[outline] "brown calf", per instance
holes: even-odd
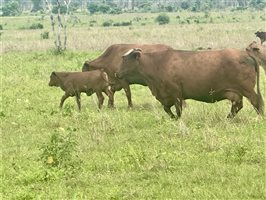
[[[104,99],[102,92],[106,93],[110,99],[111,97],[112,99],[112,93],[109,88],[108,76],[107,75],[104,71],[100,70],[93,70],[95,71],[85,72],[52,72],[50,76],[50,79],[49,86],[53,86],[60,87],[66,93],[62,96],[60,104],[60,108],[62,108],[64,102],[67,98],[71,96],[71,97],[76,96],[76,99],[79,110],[81,109],[80,98],[80,93],[83,92],[87,94],[89,96],[93,94],[95,92],[98,98],[98,106],[100,110],[102,106]]]

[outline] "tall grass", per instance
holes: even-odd
[[[164,43],[179,49],[195,49],[199,47],[210,47],[215,49],[229,47],[242,49],[254,40],[258,40],[254,34],[257,30],[262,30],[265,26],[265,21],[259,16],[264,16],[263,12],[259,12],[255,15],[251,12],[242,12],[210,13],[206,22],[201,19],[205,20],[204,13],[195,14],[184,12],[170,14],[170,24],[158,26],[154,21],[156,14],[139,14],[140,21],[135,20],[138,16],[135,14],[110,15],[90,16],[80,16],[81,22],[72,27],[69,23],[68,36],[68,49],[85,51],[94,50],[103,50],[112,44],[117,43]],[[17,30],[21,27],[27,26],[27,23],[40,23],[44,24],[44,31],[51,31],[50,23],[48,16],[41,21],[38,17],[30,16],[27,22],[20,21],[16,22],[16,18],[4,18],[4,31],[1,37],[2,43],[1,52],[15,51],[24,51],[45,50],[53,48],[53,37],[48,40],[42,40],[41,37],[42,30]],[[102,21],[111,20],[119,23],[121,19],[128,21],[132,21],[133,26],[125,27],[101,27]],[[179,21],[185,21],[190,18],[191,24],[183,24]],[[200,18],[200,23],[195,23],[193,20]],[[90,27],[90,21],[95,21],[94,26]],[[214,19],[212,24],[209,22],[211,17]],[[145,21],[145,26],[140,25]],[[238,20],[232,20],[233,17]],[[177,20],[176,16],[180,16]]]
[[[95,95],[89,97],[82,95],[82,111],[78,113],[74,97],[66,100],[63,110],[58,109],[60,99],[63,93],[59,88],[48,87],[49,76],[52,71],[80,71],[84,60],[96,58],[102,50],[112,43],[134,42],[147,43],[167,43],[177,48],[192,49],[200,46],[205,47],[222,48],[226,46],[243,48],[254,39],[253,31],[261,26],[261,22],[247,22],[243,19],[241,23],[226,24],[175,25],[157,26],[152,23],[146,27],[138,26],[113,28],[95,27],[90,29],[77,27],[70,30],[69,46],[70,50],[58,55],[50,50],[52,41],[38,40],[39,30],[29,31],[5,30],[3,37],[3,50],[1,56],[1,108],[0,112],[1,126],[2,162],[0,166],[2,199],[240,199],[265,199],[265,138],[266,122],[265,117],[258,116],[248,101],[244,100],[244,107],[233,120],[225,119],[231,105],[226,101],[210,104],[193,101],[188,101],[188,106],[184,109],[182,118],[176,121],[169,118],[147,88],[138,85],[132,86],[133,108],[128,110],[125,94],[121,92],[116,92],[114,109],[107,109],[107,101],[100,112],[97,108],[97,99]],[[264,99],[266,99],[266,81],[264,73],[261,77],[261,86]]]

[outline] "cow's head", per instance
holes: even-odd
[[[116,73],[116,75],[118,78],[122,78],[136,72],[137,68],[138,70],[139,62],[140,57],[141,59],[142,49],[138,48],[133,48],[135,49],[131,49],[122,56],[122,60],[120,68],[120,71]]]
[[[247,51],[249,55],[254,57],[258,60],[261,65],[266,66],[266,46],[264,45],[258,44],[258,43],[254,41],[246,48],[246,52]]]
[[[56,73],[57,72],[52,72],[50,76],[49,86],[56,86],[56,87],[60,86],[60,80]]]
[[[258,63],[264,68],[265,72],[266,75],[266,46],[264,45],[259,44],[254,41],[254,42],[251,43],[246,49],[247,53],[252,57],[255,58]]]
[[[260,32],[258,31],[254,34],[258,37],[260,34]]]

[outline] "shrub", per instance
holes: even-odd
[[[128,26],[132,25],[132,21],[128,22],[123,22],[119,23],[119,22],[113,24],[113,26]]]
[[[45,27],[40,23],[34,23],[28,28],[31,29],[42,29]]]
[[[168,24],[170,21],[170,19],[168,15],[166,14],[161,14],[157,16],[155,20],[155,21],[159,23],[159,25]]]
[[[3,30],[3,27],[0,23],[0,30]]]
[[[50,32],[46,31],[42,33],[41,34],[41,39],[49,39],[49,33]]]
[[[53,172],[59,173],[57,175],[61,174],[65,175],[70,176],[76,173],[80,168],[81,161],[78,157],[77,150],[77,143],[75,135],[76,129],[74,128],[68,128],[65,131],[62,127],[62,132],[54,132],[51,136],[48,142],[42,145],[40,149],[42,152],[40,158],[45,168],[45,175],[44,179],[46,180],[54,177]]]
[[[102,26],[107,27],[111,26],[112,25],[112,21],[106,21],[104,22],[103,22]]]

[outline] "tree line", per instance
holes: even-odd
[[[233,9],[242,10],[250,8],[262,10],[266,8],[266,0],[71,0],[71,2],[69,5],[70,12],[87,12],[91,14],[102,13],[119,14],[123,12],[174,12],[178,10],[187,10],[197,12],[201,11],[205,11],[225,9]],[[10,16],[19,15],[25,11],[36,12],[43,12],[46,8],[46,4],[44,0],[0,0],[1,4],[1,16]],[[56,8],[52,11],[56,13],[58,4],[58,0],[49,0],[51,4]],[[61,12],[66,12],[66,6],[63,0],[59,0],[61,1]]]

